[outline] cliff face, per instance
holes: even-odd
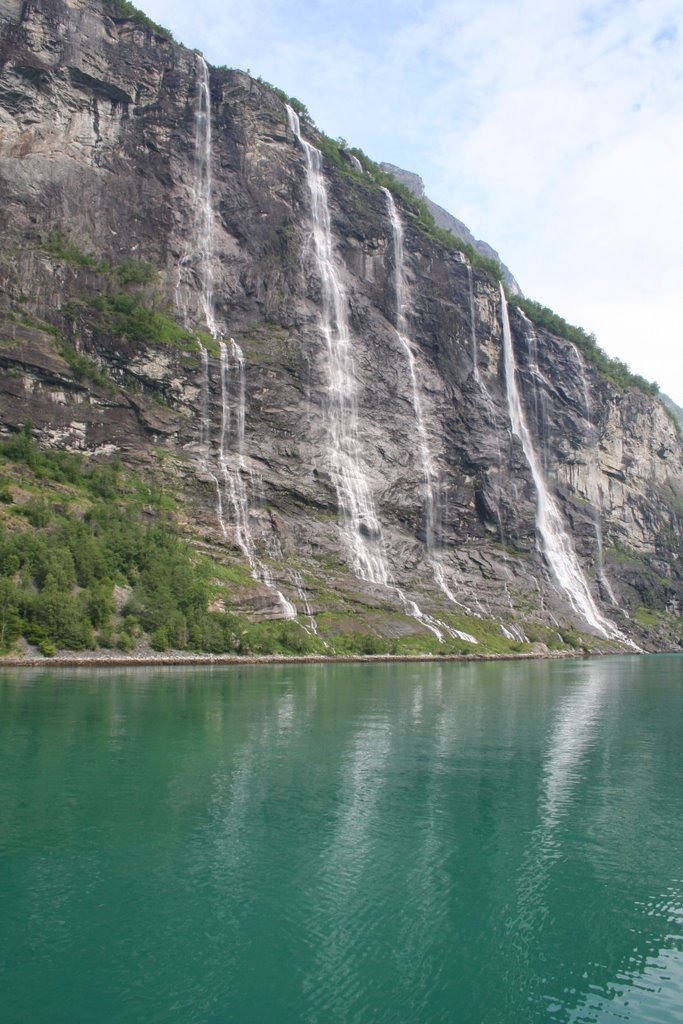
[[[452,233],[455,237],[472,246],[479,254],[500,264],[504,281],[509,292],[514,295],[521,295],[521,289],[508,267],[503,264],[497,252],[486,242],[476,238],[465,224],[442,207],[435,203],[426,194],[424,183],[423,179],[417,174],[403,169],[389,163],[383,162],[381,166],[409,189],[418,198],[423,199],[437,226]]]
[[[429,629],[435,618],[476,637],[479,622],[533,638],[533,624],[568,624],[618,644],[620,633],[647,647],[675,646],[683,591],[681,563],[683,476],[680,436],[659,402],[635,390],[619,391],[587,364],[571,344],[534,326],[514,307],[508,312],[526,442],[514,421],[499,285],[422,234],[409,208],[396,198],[400,246],[387,195],[362,173],[324,164],[322,209],[315,206],[315,130],[296,126],[275,94],[243,73],[206,68],[201,58],[97,0],[0,0],[1,431],[6,435],[30,419],[41,443],[121,457],[182,497],[187,533],[216,559],[250,563],[255,582],[234,588],[225,600],[253,615],[328,613],[344,629],[361,620],[378,631]]]

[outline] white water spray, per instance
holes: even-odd
[[[231,339],[237,378],[237,393],[234,412],[235,422],[236,452],[231,453],[230,364],[226,342],[220,341],[221,422],[216,473],[211,464],[211,436],[209,359],[206,347],[199,342],[201,363],[200,424],[200,467],[212,481],[216,490],[216,514],[224,536],[228,535],[225,512],[226,501],[232,508],[236,542],[247,559],[254,578],[274,591],[281,606],[284,619],[296,617],[296,609],[277,589],[264,563],[258,558],[250,529],[247,480],[249,476],[244,457],[245,415],[246,403],[244,357],[238,345]],[[212,153],[210,85],[208,67],[203,57],[197,54],[197,100],[195,112],[195,169],[193,189],[193,249],[180,258],[176,288],[176,302],[186,324],[188,320],[188,303],[185,297],[187,270],[193,273],[192,283],[198,283],[203,319],[212,338],[218,339],[219,329],[215,314],[214,293],[214,220],[212,196]],[[236,455],[237,467],[227,458],[230,454]]]
[[[258,556],[250,526],[250,511],[248,491],[249,473],[244,456],[246,396],[244,355],[234,339],[230,339],[232,359],[226,342],[220,341],[221,401],[221,426],[219,444],[218,464],[225,494],[232,508],[236,542],[247,559],[253,576],[276,594],[284,619],[294,619],[297,614],[295,606],[287,600],[277,587],[267,566]],[[233,410],[230,402],[231,392],[236,393]],[[235,428],[231,430],[231,423],[234,418]],[[237,387],[230,387],[233,379]]]
[[[585,415],[589,426],[589,452],[587,485],[589,501],[592,509],[596,544],[596,574],[610,601],[615,608],[620,608],[605,572],[604,567],[602,527],[601,521],[602,499],[598,484],[597,431],[593,419],[593,413],[588,380],[584,360],[577,347],[573,346],[574,355],[578,364],[582,385]]]
[[[412,403],[415,415],[417,445],[424,478],[425,541],[428,554],[432,555],[434,545],[438,504],[438,492],[434,462],[429,443],[420,393],[417,379],[415,354],[412,341],[407,334],[406,303],[406,292],[404,274],[404,229],[391,192],[383,187],[392,229],[394,264],[394,286],[396,306],[396,332],[406,357],[409,373]]]
[[[189,294],[198,289],[202,316],[209,332],[214,339],[219,335],[219,329],[215,318],[214,295],[214,219],[212,201],[212,143],[210,87],[208,66],[201,55],[197,53],[193,198],[193,219],[191,248],[179,258],[175,293],[177,307],[182,316],[185,326],[189,326]]]
[[[331,473],[344,522],[344,535],[351,554],[355,573],[361,579],[393,590],[401,602],[405,612],[426,627],[441,643],[445,631],[454,637],[456,633],[421,610],[393,581],[385,555],[381,528],[364,469],[361,451],[352,340],[347,317],[348,299],[334,257],[330,213],[324,176],[322,154],[302,137],[299,118],[291,107],[286,105],[289,127],[305,154],[306,183],[309,191],[312,228],[312,249],[322,290],[321,329],[327,358],[328,384],[326,418],[330,444]]]
[[[507,399],[512,431],[519,438],[531,472],[537,495],[536,514],[536,526],[545,556],[558,584],[566,595],[575,611],[602,637],[623,639],[614,625],[602,616],[595,603],[580,566],[570,538],[564,527],[559,509],[548,489],[525,417],[516,380],[516,365],[506,298],[501,283],[500,297]]]
[[[392,229],[394,265],[394,286],[396,306],[396,332],[406,357],[411,388],[411,399],[415,415],[417,445],[423,473],[423,486],[425,521],[425,548],[433,566],[435,580],[446,597],[458,607],[464,607],[456,598],[447,583],[443,567],[434,550],[438,525],[439,497],[435,461],[431,451],[417,377],[415,351],[407,330],[407,307],[404,271],[404,228],[392,194],[389,189],[383,188]],[[479,642],[470,634],[464,633],[434,619],[431,624],[453,636],[474,643]],[[425,615],[418,609],[419,617]]]
[[[328,393],[326,405],[326,422],[328,427],[332,478],[343,517],[345,538],[351,553],[356,575],[366,581],[386,586],[391,582],[383,547],[382,531],[364,469],[361,452],[351,335],[347,315],[348,300],[333,256],[333,242],[327,193],[324,179],[322,154],[302,137],[298,115],[287,105],[289,127],[305,154],[306,181],[310,195],[313,253],[322,288],[321,332],[325,343],[328,378]]]

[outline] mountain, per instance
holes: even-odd
[[[521,290],[510,270],[503,264],[497,251],[484,241],[476,239],[470,230],[465,224],[442,207],[435,203],[426,195],[424,181],[418,174],[405,170],[387,162],[382,162],[381,167],[409,189],[419,199],[423,199],[437,226],[442,229],[451,232],[455,238],[459,239],[471,246],[483,257],[494,261],[500,264],[502,270],[503,280],[509,293],[513,295],[522,295]]]
[[[675,403],[669,396],[662,394],[661,398],[663,403],[671,412],[677,421],[682,432],[683,430],[683,408]]]
[[[240,71],[211,67],[122,0],[0,0],[0,368],[0,582],[0,647],[131,646],[151,638],[156,648],[256,651],[381,652],[679,649],[681,642],[683,469],[680,433],[651,388],[607,361],[587,336],[525,299],[507,300],[491,264],[464,253],[379,166],[319,133],[300,104]]]

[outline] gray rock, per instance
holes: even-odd
[[[225,406],[217,344],[209,345],[208,388],[195,343],[128,334],[101,313],[103,298],[125,294],[192,329],[205,329],[200,253],[196,252],[196,126],[198,57],[100,1],[0,0],[0,39],[5,60],[0,75],[0,436],[20,427],[29,416],[42,443],[102,454],[118,451],[129,466],[159,475],[185,499],[180,519],[195,545],[221,561],[243,562],[228,501],[224,535],[218,523],[215,484]],[[425,236],[396,198],[405,226],[406,321],[436,489],[435,551],[426,550],[425,470],[407,357],[397,334],[393,239],[384,193],[332,164],[325,167],[336,267],[348,297],[352,368],[360,428],[355,456],[373,499],[392,579],[426,611],[548,626],[558,622],[587,628],[556,581],[537,542],[535,485],[520,442],[511,432],[504,369],[498,285]],[[278,590],[303,611],[302,592],[316,614],[331,613],[354,629],[359,621],[391,636],[404,607],[395,590],[355,578],[331,472],[328,363],[321,325],[321,283],[312,258],[310,208],[304,154],[288,127],[285,109],[273,91],[240,72],[211,69],[213,292],[220,333],[237,341],[245,356],[245,432],[241,451],[235,435],[236,375],[230,376],[228,466],[244,482],[261,582],[234,587],[230,600],[256,618],[282,614]],[[601,612],[644,645],[665,650],[676,639],[639,627],[633,613],[642,606],[675,616],[683,601],[682,539],[683,473],[680,436],[659,402],[633,389],[620,391],[582,361],[571,344],[529,324],[512,309],[511,328],[523,405],[543,470]],[[114,267],[133,256],[156,267],[155,282],[123,285]],[[91,361],[94,373],[79,380],[63,353],[66,342]],[[457,604],[450,602],[435,576],[436,559]],[[209,415],[209,447],[201,423]],[[68,255],[54,239],[67,239]]]
[[[423,198],[438,227],[451,232],[455,237],[472,246],[479,254],[500,264],[503,274],[503,278],[510,294],[519,296],[523,294],[517,282],[509,269],[502,261],[497,251],[486,242],[475,238],[469,228],[461,221],[442,207],[432,201],[426,194],[423,180],[418,174],[405,170],[387,162],[383,162],[380,166],[412,191],[419,198]]]

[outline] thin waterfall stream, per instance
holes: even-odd
[[[602,525],[602,498],[598,483],[597,440],[597,432],[593,417],[593,412],[588,379],[584,359],[576,346],[572,346],[573,351],[578,365],[582,386],[585,413],[589,428],[589,452],[587,486],[589,499],[593,515],[594,529],[596,544],[596,572],[598,580],[603,587],[612,605],[621,610],[605,572],[604,565]]]
[[[386,200],[392,232],[394,263],[394,287],[396,307],[396,332],[406,357],[409,373],[412,405],[414,410],[418,449],[423,473],[424,482],[425,544],[429,557],[433,559],[438,512],[438,489],[434,459],[429,443],[421,397],[417,379],[415,354],[412,342],[407,333],[406,302],[406,291],[404,271],[404,234],[403,225],[390,190],[382,188]]]
[[[386,200],[392,232],[394,259],[394,287],[396,306],[396,332],[406,357],[411,388],[411,398],[415,416],[418,447],[422,466],[425,521],[425,546],[427,555],[432,565],[435,579],[441,590],[452,603],[460,608],[464,607],[456,598],[447,582],[443,566],[435,551],[435,544],[439,514],[439,501],[437,475],[434,457],[431,451],[417,377],[415,354],[413,344],[407,333],[406,300],[406,290],[404,270],[404,234],[403,225],[390,189],[382,188]],[[470,634],[459,631],[435,620],[437,625],[452,635],[469,642],[477,643],[476,639]]]

